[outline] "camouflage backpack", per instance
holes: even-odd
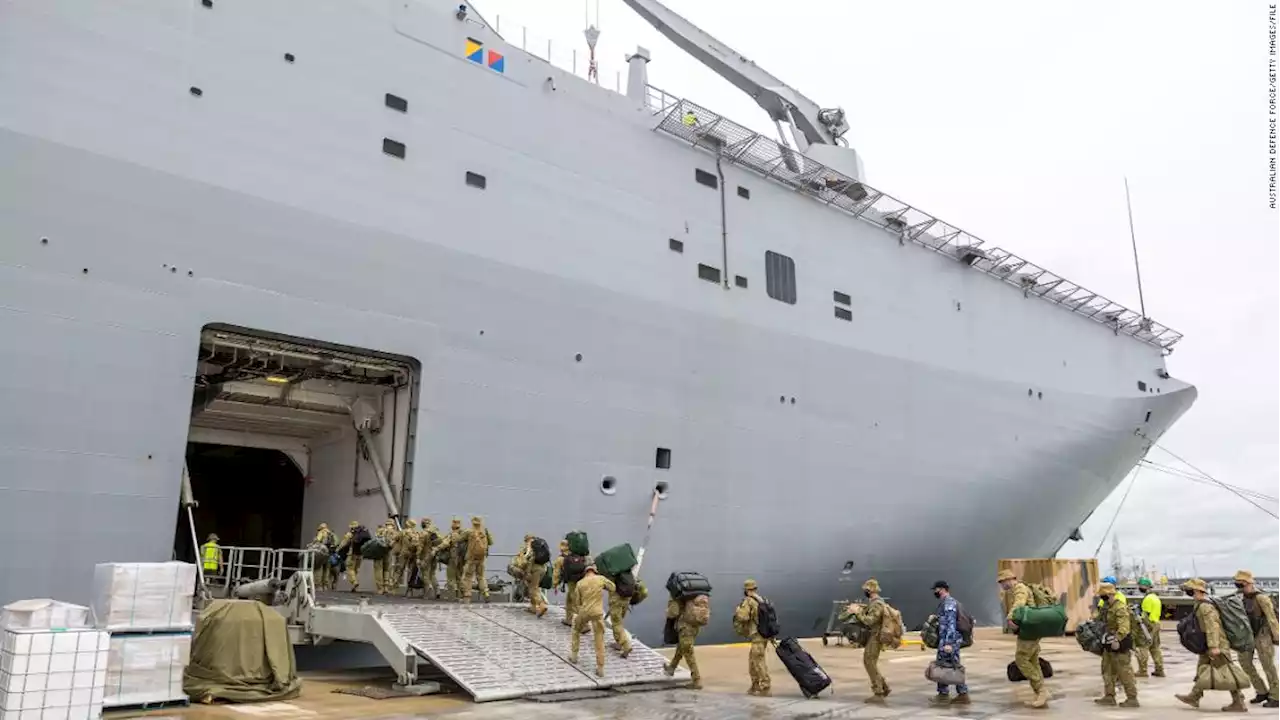
[[[709,623],[711,610],[708,595],[698,595],[687,600],[682,615],[684,622],[688,625],[696,627],[704,627]]]
[[[1029,583],[1027,584],[1032,596],[1032,605],[1036,607],[1043,607],[1058,604],[1058,595],[1045,585],[1038,583]]]
[[[904,629],[902,617],[899,611],[884,601],[881,623],[878,638],[881,645],[891,649],[899,648],[902,644]]]
[[[471,561],[482,561],[488,556],[489,542],[491,537],[486,527],[482,532],[472,530],[466,544],[466,560]]]

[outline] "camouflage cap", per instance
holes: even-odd
[[[524,539],[526,543],[531,541],[535,536],[532,534],[525,534]]]
[[[1139,587],[1151,587],[1153,582],[1149,579],[1144,577],[1139,579],[1138,584]]]
[[[1254,583],[1254,576],[1252,572],[1247,570],[1238,570],[1233,577],[1234,582],[1250,583]]]
[[[352,520],[349,524],[349,528],[352,529],[359,527],[360,523],[356,520]]]
[[[328,530],[328,528],[327,523],[323,522],[322,522],[317,526],[317,530],[320,531]]]
[[[1098,594],[1105,596],[1111,596],[1115,594],[1117,588],[1113,584],[1105,582],[1099,584],[1098,590]]]
[[[750,591],[755,590],[758,588],[756,581],[753,579],[749,578],[744,581],[743,586],[744,590]]]
[[[404,521],[404,526],[407,528],[415,528],[417,524],[412,518],[409,518]]]
[[[461,519],[457,517],[453,517],[451,521],[451,527],[461,527]]]
[[[1181,586],[1184,590],[1190,590],[1204,592],[1208,592],[1208,587],[1204,580],[1197,578],[1193,578],[1183,583]]]
[[[559,547],[561,551],[568,551],[568,544],[567,540],[561,540],[559,543]]]
[[[869,578],[862,586],[862,590],[876,593],[880,593],[880,587],[878,581],[874,578]]]
[[[597,569],[594,564],[590,564],[585,567],[584,572],[597,573]]]
[[[1002,582],[1010,580],[1016,580],[1016,576],[1011,569],[1003,569],[998,572],[997,578],[997,582]]]
[[[472,516],[470,520],[471,524],[475,526],[478,526],[482,524],[482,520],[480,516]]]

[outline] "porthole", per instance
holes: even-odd
[[[606,495],[614,495],[617,490],[617,480],[612,476],[606,476],[601,480],[600,485],[601,492]]]

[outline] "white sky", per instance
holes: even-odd
[[[1280,228],[1276,211],[1268,209],[1267,2],[1034,2],[810,0],[803,3],[746,3],[727,0],[666,0],[671,8],[818,103],[845,108],[852,129],[847,137],[863,156],[868,183],[1111,298],[1138,310],[1122,178],[1129,176],[1148,313],[1187,335],[1168,362],[1171,374],[1199,386],[1200,399],[1161,443],[1223,482],[1280,496],[1280,389],[1277,354],[1280,344]],[[673,46],[618,0],[480,0],[474,6],[512,42],[545,57],[549,37],[555,64],[568,67],[577,49],[579,73],[585,72],[584,10],[603,31],[597,48],[602,86],[626,82],[624,55],[643,45],[651,51],[649,82],[772,136],[772,125],[751,99]],[[1166,569],[1225,576],[1244,566],[1264,575],[1280,575],[1280,524],[1222,489],[1143,470],[1116,523],[1124,555]],[[1091,557],[1119,504],[1124,485],[1083,526],[1085,541],[1065,546],[1063,557]],[[1149,459],[1176,466],[1177,462],[1154,449]],[[1110,563],[1109,538],[1099,560]]]

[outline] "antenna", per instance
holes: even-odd
[[[1142,317],[1143,329],[1146,329],[1149,324],[1147,313],[1145,311],[1145,303],[1143,293],[1140,269],[1138,252],[1136,244],[1136,235],[1134,230],[1133,217],[1130,196],[1129,186],[1126,175],[1124,181],[1126,196],[1126,202],[1131,240],[1134,258],[1135,268],[1140,305],[1140,310]]]

